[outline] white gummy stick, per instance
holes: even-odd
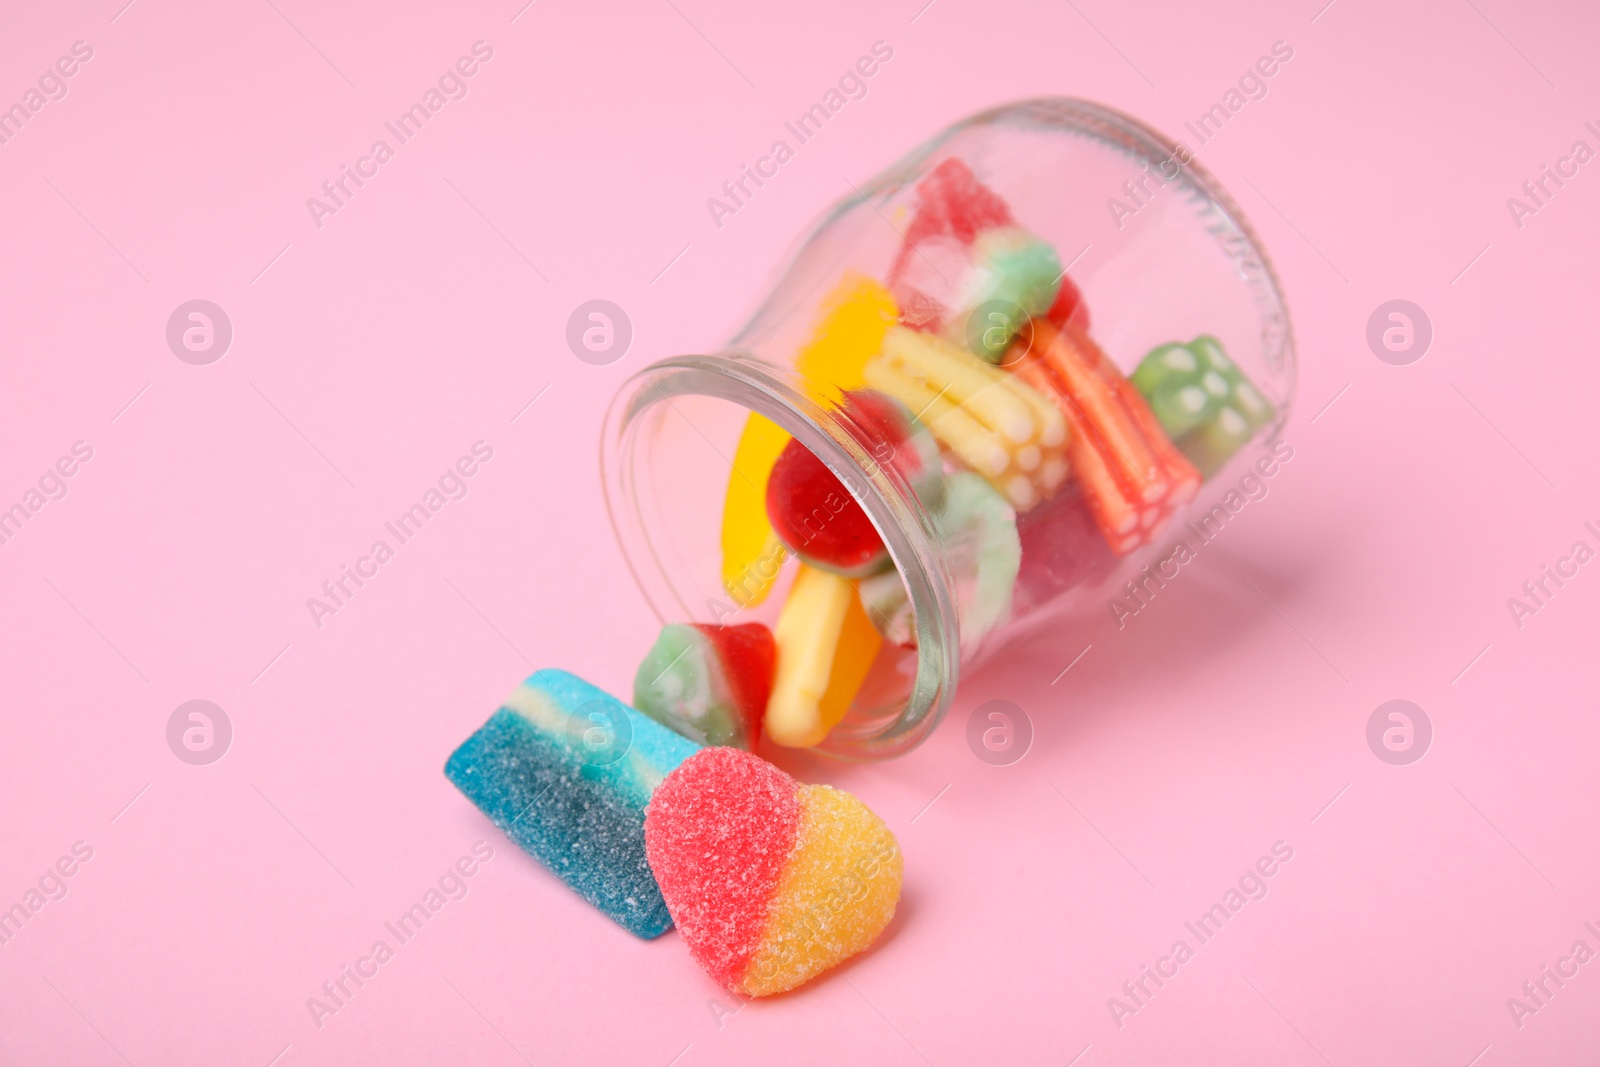
[[[965,410],[922,381],[908,374],[887,360],[879,358],[868,361],[863,372],[866,385],[894,396],[917,413],[938,439],[976,470],[991,478],[1000,476],[1010,464],[1010,454],[994,433],[975,419]]]
[[[1025,400],[1005,387],[1006,373],[995,370],[980,360],[931,335],[920,335],[903,327],[894,327],[886,333],[883,348],[884,356],[937,388],[948,386],[956,401],[980,421],[990,426],[1012,442],[1025,443],[1034,438],[1037,428],[1034,414]]]

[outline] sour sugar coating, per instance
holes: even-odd
[[[773,633],[778,647],[778,665],[765,720],[766,735],[775,743],[787,747],[811,747],[820,743],[849,710],[882,645],[882,638],[864,610],[852,580],[801,564]]]
[[[787,553],[768,521],[766,505],[767,482],[771,469],[789,441],[789,434],[760,414],[751,413],[738,443],[729,475],[721,535],[723,557],[722,580],[729,594],[744,607],[758,606],[768,595]],[[890,293],[878,283],[861,275],[847,274],[822,301],[822,313],[809,340],[797,356],[796,367],[803,387],[818,404],[835,403],[842,391],[860,387],[863,364],[880,350],[884,333],[900,314]]]
[[[896,327],[886,333],[883,354],[867,364],[864,375],[869,385],[900,400],[920,416],[943,446],[996,487],[1012,506],[1022,511],[1051,496],[1067,477],[1068,424],[1057,406],[1036,388],[1015,375],[991,365],[938,336]]]
[[[902,884],[902,860],[896,839],[880,819],[850,794],[827,786],[803,785],[758,757],[730,748],[707,748],[682,764],[656,791],[645,821],[648,858],[678,928],[693,957],[720,986],[743,996],[764,996],[791,990],[871,945],[893,917]]]
[[[1147,399],[1156,418],[1205,477],[1210,478],[1275,415],[1274,408],[1228,356],[1215,338],[1205,334],[1187,343],[1162,345],[1148,354],[1130,379]]]
[[[958,472],[948,479],[945,502],[933,517],[939,543],[954,580],[963,647],[970,647],[1009,618],[1022,556],[1015,510],[983,479],[970,472]],[[897,570],[861,580],[858,588],[867,613],[887,639],[902,645],[915,645],[915,626],[905,587]]]
[[[452,754],[445,765],[445,776],[507,836],[617,923],[642,938],[655,938],[672,927],[671,917],[645,856],[644,810],[654,790],[668,774],[700,747],[564,670],[540,670],[520,685],[497,711]]]
[[[1154,538],[1175,509],[1193,498],[1201,481],[1198,471],[1172,444],[1139,393],[1122,375],[1088,335],[1071,324],[1059,329],[1037,318],[1016,344],[1027,352],[1011,366],[1016,376],[1054,398],[1070,429],[1068,455],[1077,485],[1103,536],[1116,554],[1125,555]]]
[[[696,743],[751,749],[757,742],[774,675],[777,650],[770,630],[759,622],[732,626],[696,624],[668,624],[637,669],[634,681],[634,706],[646,715]]]

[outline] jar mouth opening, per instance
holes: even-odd
[[[600,450],[600,470],[608,515],[626,564],[647,602],[662,624],[700,619],[705,613],[695,607],[705,596],[705,588],[690,589],[695,579],[681,573],[663,552],[642,489],[647,474],[639,465],[650,445],[640,437],[652,419],[677,408],[677,398],[708,398],[724,401],[767,418],[816,455],[848,487],[878,531],[907,591],[916,633],[915,669],[909,695],[893,708],[853,709],[814,750],[845,759],[878,759],[913,749],[942,721],[954,697],[959,675],[959,629],[953,582],[934,538],[932,519],[892,464],[881,464],[792,379],[792,373],[739,353],[679,356],[656,362],[633,375],[616,393],[607,412]]]

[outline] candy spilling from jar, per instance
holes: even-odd
[[[636,669],[631,706],[563,671],[537,671],[447,761],[446,776],[515,842],[616,923],[645,939],[677,927],[692,956],[718,985],[744,997],[792,990],[870,946],[894,918],[904,869],[896,837],[859,799],[827,786],[803,785],[753,753],[763,742],[799,749],[822,744],[856,704],[873,673],[903,666],[919,641],[906,585],[852,485],[768,418],[750,414],[735,452],[721,519],[722,584],[740,607],[753,607],[784,588],[774,625],[669,623]],[[894,261],[880,280],[852,272],[838,278],[794,363],[804,389],[858,447],[866,466],[914,498],[952,583],[963,650],[1009,621],[1016,603],[1037,604],[1110,575],[1119,559],[1158,538],[1165,524],[1275,416],[1273,406],[1208,333],[1156,347],[1125,377],[1092,336],[1089,309],[1053,247],[1025,229],[961,159],[948,158],[923,179]]]

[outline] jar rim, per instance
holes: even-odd
[[[959,626],[953,579],[935,540],[932,519],[893,464],[879,464],[839,422],[800,387],[765,362],[737,353],[683,355],[658,361],[632,375],[615,394],[608,409],[600,449],[600,470],[608,517],[636,585],[662,624],[695,616],[664,559],[657,552],[633,482],[637,433],[646,412],[681,395],[725,400],[771,420],[816,455],[848,487],[884,540],[885,546],[906,587],[917,634],[915,678],[905,704],[886,727],[877,722],[853,728],[848,715],[815,750],[846,759],[878,759],[912,749],[937,727],[949,710],[960,677]]]

